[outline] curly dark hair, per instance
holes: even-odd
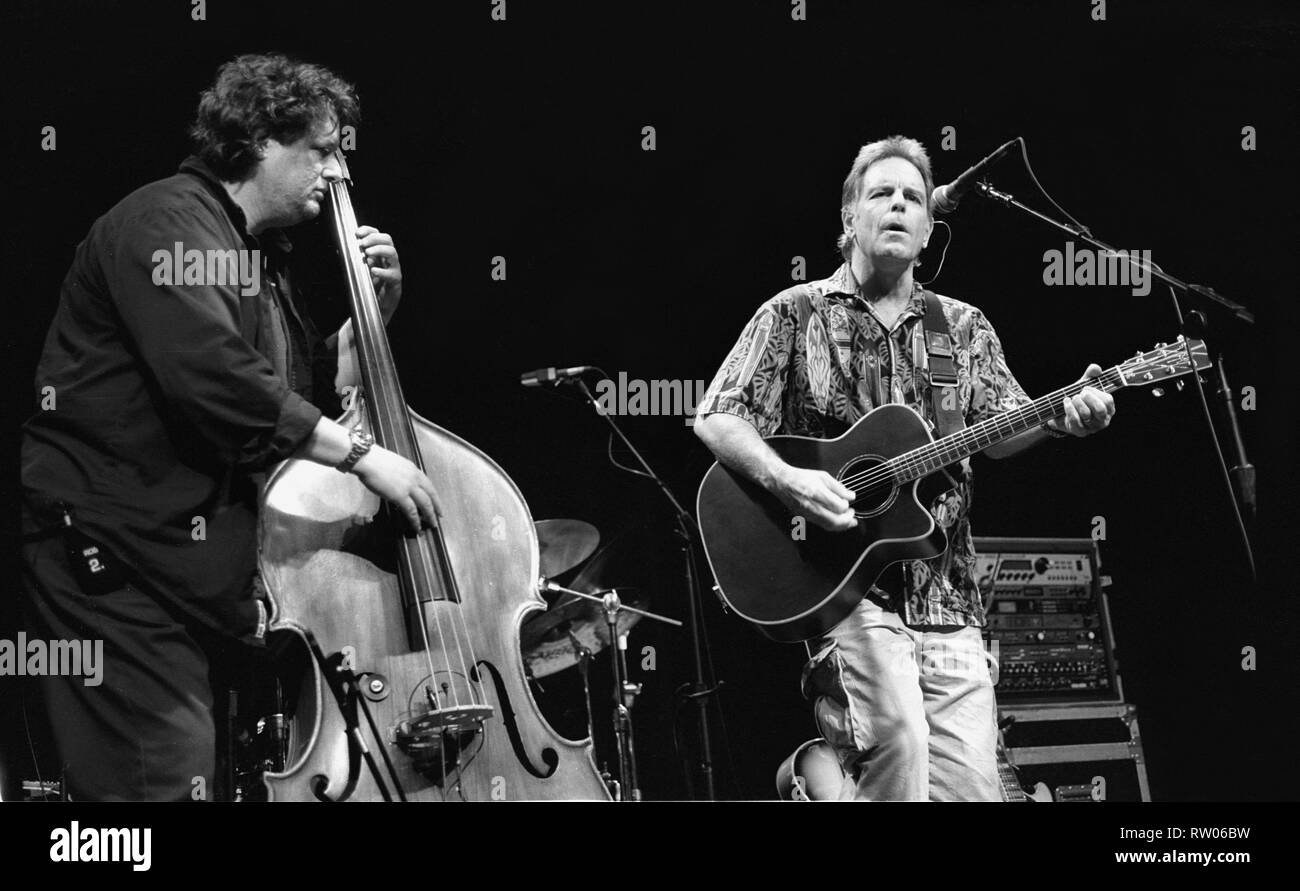
[[[268,137],[284,144],[298,140],[319,123],[336,116],[340,127],[359,122],[359,102],[353,86],[322,66],[300,62],[279,54],[242,55],[220,66],[214,85],[201,94],[196,119],[190,131],[198,156],[224,181],[243,181],[259,161],[254,148]]]

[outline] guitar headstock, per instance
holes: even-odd
[[[1198,340],[1185,340],[1181,334],[1173,344],[1157,344],[1154,350],[1138,354],[1117,366],[1125,386],[1144,386],[1175,378],[1212,367],[1205,342]]]

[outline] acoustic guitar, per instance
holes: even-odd
[[[792,466],[824,470],[856,493],[853,508],[859,524],[852,530],[829,532],[791,513],[773,494],[718,462],[704,475],[697,501],[698,518],[706,554],[726,606],[776,641],[795,642],[821,636],[847,616],[891,563],[936,558],[947,549],[947,538],[926,507],[954,483],[945,469],[967,457],[1064,415],[1062,398],[1077,395],[1087,385],[1110,393],[1123,388],[1152,385],[1211,367],[1204,342],[1179,340],[1138,355],[1090,380],[1079,381],[1017,408],[935,440],[924,418],[909,406],[889,403],[872,410],[838,438],[824,440],[794,435],[771,436],[764,440]]]

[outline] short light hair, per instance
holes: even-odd
[[[934,188],[930,159],[925,148],[918,140],[900,135],[895,135],[864,145],[860,149],[842,187],[841,222],[845,211],[852,207],[860,197],[866,171],[875,163],[893,157],[899,157],[913,164],[921,174],[924,185],[927,216],[932,217],[931,198]],[[847,259],[851,256],[851,239],[842,232],[837,243],[842,255]]]

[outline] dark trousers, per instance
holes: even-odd
[[[57,534],[23,545],[24,622],[29,640],[62,641],[102,641],[101,684],[89,687],[84,676],[42,676],[40,687],[70,795],[74,800],[207,800],[214,796],[216,750],[213,715],[214,662],[238,661],[249,647],[201,628],[132,580],[105,594],[86,594],[73,572],[62,536]],[[25,511],[24,528],[31,529],[38,521]]]

